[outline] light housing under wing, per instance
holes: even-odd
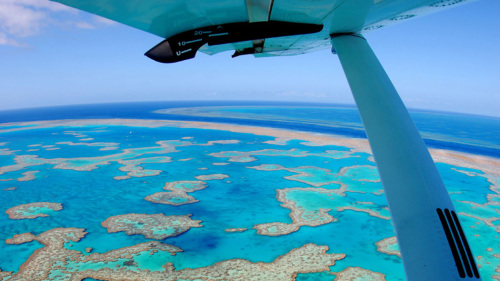
[[[323,29],[323,25],[273,21],[251,23],[247,22],[233,23],[209,26],[195,29],[180,33],[169,38],[163,41],[144,54],[155,61],[165,63],[169,63],[181,61],[188,59],[194,58],[198,49],[205,44],[211,46],[246,41],[256,40],[279,37],[315,33]],[[246,54],[251,54],[262,51],[262,47],[259,48],[249,48],[235,53],[235,55]]]

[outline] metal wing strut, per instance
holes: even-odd
[[[383,185],[393,221],[405,269],[407,280],[445,281],[452,280],[480,280],[478,269],[448,193],[426,146],[396,90],[366,40],[360,34],[333,34],[332,39],[334,50],[338,55],[345,73],[364,125]]]

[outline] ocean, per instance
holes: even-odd
[[[209,279],[223,271],[233,276],[230,280],[243,280],[252,273],[259,280],[279,280],[272,273],[275,265],[283,275],[280,280],[331,280],[354,272],[369,280],[404,280],[404,272],[395,242],[388,243],[384,252],[377,243],[394,237],[390,216],[374,162],[366,151],[353,150],[347,145],[336,145],[318,142],[324,134],[332,134],[331,139],[347,140],[365,137],[357,110],[351,106],[316,104],[206,101],[202,102],[164,102],[85,105],[2,111],[0,117],[0,204],[5,213],[0,219],[0,240],[9,243],[0,243],[0,280],[68,280],[78,275],[90,280],[137,278],[160,276],[170,270],[174,280],[199,280],[200,276]],[[458,166],[448,163],[436,163],[460,216],[475,256],[479,256],[483,280],[495,275],[495,269],[500,267],[498,237],[500,182],[498,175],[475,168]],[[411,114],[429,147],[500,158],[500,120],[494,118],[434,112],[415,111]],[[311,140],[287,138],[289,131],[305,131]],[[262,127],[288,130],[259,132]],[[218,125],[199,124],[192,121],[212,122]],[[242,128],[237,125],[250,125],[258,128]],[[235,268],[230,267],[237,261],[241,263]]]

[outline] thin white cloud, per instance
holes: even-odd
[[[45,9],[58,12],[63,11],[73,13],[74,13],[78,12],[74,9],[56,2],[45,0],[2,0],[2,2],[8,3],[12,3],[39,9]]]
[[[94,29],[95,27],[95,26],[88,22],[82,21],[78,22],[76,22],[75,25],[76,27],[84,29]]]
[[[42,22],[46,17],[44,12],[35,10],[27,6],[22,5],[12,1],[13,0],[8,0],[0,2],[0,23],[2,32],[7,35],[11,35],[17,37],[24,37],[32,35],[38,32]]]
[[[25,46],[26,44],[22,43],[22,39],[30,36],[34,36],[40,34],[44,28],[50,25],[59,25],[63,23],[66,26],[73,26],[77,28],[88,29],[94,28],[98,25],[109,25],[112,21],[96,16],[90,17],[83,17],[81,13],[77,10],[64,5],[46,0],[0,0],[0,45]],[[63,20],[57,20],[62,16],[70,16],[71,21]]]
[[[0,32],[0,45],[6,45],[19,46],[23,46],[22,44],[15,40],[10,38],[4,33]]]

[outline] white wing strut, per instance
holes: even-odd
[[[407,278],[407,280],[426,281],[471,280],[481,280],[471,251],[457,217],[452,203],[446,189],[426,146],[396,90],[366,40],[359,34],[340,34],[332,36],[333,51],[337,53],[342,65],[363,122],[383,185],[394,224]]]

